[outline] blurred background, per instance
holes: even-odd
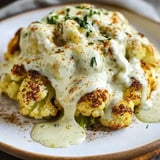
[[[2,19],[13,15],[18,13],[30,10],[37,8],[47,7],[48,6],[56,4],[71,2],[103,2],[105,3],[117,5],[133,11],[145,16],[160,23],[160,0],[118,0],[77,0],[79,1],[73,0],[0,0],[0,19]]]

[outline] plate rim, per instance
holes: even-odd
[[[55,159],[58,160],[62,159],[67,160],[75,159],[80,160],[87,160],[89,159],[94,160],[101,159],[114,160],[124,159],[133,158],[153,151],[158,148],[160,148],[160,139],[154,141],[135,148],[123,151],[111,153],[95,155],[89,155],[77,157],[75,156],[66,156],[50,155],[40,154],[33,152],[32,152],[18,148],[3,142],[0,142],[0,150],[1,150],[11,155],[15,156],[19,158],[27,159],[32,159],[34,158],[36,160],[45,158],[47,160]],[[30,13],[48,9],[62,6],[67,5],[72,5],[79,4],[85,1],[81,0],[77,2],[63,2],[63,4],[57,4],[51,5],[47,7],[32,9],[28,11],[24,11],[23,13],[19,13],[4,19],[0,20],[0,23],[4,23],[8,21],[24,15]],[[128,11],[129,12],[136,15],[146,19],[146,20],[158,25],[159,23],[149,19],[132,11],[128,10],[127,9],[120,6],[111,4],[107,4],[107,2],[93,2],[90,0],[84,3],[91,3],[95,5],[106,5],[112,7],[117,8]]]
[[[68,160],[72,160],[70,159],[79,160],[89,160],[87,159],[94,160],[100,159],[102,160],[106,160],[107,157],[107,160],[115,160],[124,159],[122,160],[133,158],[142,155],[144,155],[157,149],[160,147],[160,140],[155,140],[157,141],[154,141],[145,145],[128,150],[114,153],[110,153],[98,155],[82,156],[78,157],[74,156],[69,156],[63,157],[65,156],[50,155],[40,154],[24,150],[11,146],[13,145],[6,144],[2,142],[0,142],[0,149],[5,152],[10,154],[19,158],[23,158],[25,160],[32,160],[33,158],[36,160],[42,159],[49,160],[63,160],[61,159]]]

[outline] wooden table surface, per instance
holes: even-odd
[[[153,151],[143,155],[136,157],[135,157],[129,160],[160,160],[160,148],[158,149],[157,149]],[[8,154],[4,152],[0,151],[0,160],[22,160],[20,159],[15,157]]]

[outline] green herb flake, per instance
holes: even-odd
[[[101,11],[99,10],[97,11],[93,9],[90,9],[89,12],[89,16],[91,17],[96,14],[99,15],[101,14]]]
[[[83,19],[86,24],[87,22],[87,15],[85,15]]]
[[[101,13],[101,11],[97,11],[97,14],[100,15]]]
[[[100,40],[100,39],[97,41],[104,43],[104,40]]]
[[[80,6],[76,6],[75,8],[80,9],[87,9],[91,8],[84,5],[78,5]]]
[[[70,12],[70,8],[67,8],[66,11],[68,14]]]
[[[84,9],[84,6],[77,6],[74,8],[83,9]]]
[[[148,123],[146,126],[146,129],[150,128],[149,127]]]
[[[95,65],[97,65],[97,62],[95,57],[92,57],[90,61],[90,66],[93,67]]]
[[[69,12],[70,12],[70,8],[67,8],[66,10],[66,14],[64,18],[65,20],[70,19]]]
[[[110,40],[113,38],[109,37],[106,39]]]
[[[86,33],[86,37],[89,37],[90,33],[90,32],[87,31]]]
[[[96,14],[96,11],[92,9],[90,9],[89,14],[90,18],[91,17],[95,14]]]
[[[88,25],[87,18],[88,17],[84,16],[83,20],[78,17],[75,17],[74,20],[79,24],[81,28],[88,29]]]
[[[47,18],[47,23],[50,24],[57,24],[58,22],[58,17],[59,19],[58,15],[54,15],[56,16],[48,17]]]
[[[93,42],[89,42],[88,45],[93,45],[94,43]]]
[[[91,32],[93,31],[91,30],[90,30],[86,32],[86,37],[89,37]]]
[[[66,20],[71,19],[70,16],[67,15],[63,18]]]
[[[103,14],[107,15],[110,13],[106,12]]]

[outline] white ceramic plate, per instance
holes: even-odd
[[[7,101],[2,103],[2,98],[4,101],[4,97],[1,97],[0,102],[0,149],[11,154],[24,159],[32,159],[34,156],[34,159],[55,159],[61,159],[62,157],[65,159],[106,159],[123,159],[130,158],[133,156],[137,156],[146,152],[148,152],[156,148],[160,147],[160,123],[153,124],[143,123],[135,119],[132,124],[127,128],[118,131],[108,132],[97,132],[96,134],[93,132],[88,132],[87,140],[82,144],[73,146],[66,148],[48,148],[37,143],[33,141],[30,137],[30,132],[32,128],[36,122],[31,119],[24,118],[19,114],[16,103],[12,101]],[[30,22],[38,20],[52,10],[62,6],[55,6],[53,7],[47,8],[24,13],[2,21],[0,23],[0,57],[2,60],[3,54],[6,50],[7,44],[10,39],[14,34],[18,28],[23,27],[29,24]],[[159,25],[140,16],[117,7],[102,5],[109,10],[116,10],[120,11],[127,17],[131,24],[135,26],[138,30],[146,35],[160,50],[160,46],[157,45],[160,44]]]

